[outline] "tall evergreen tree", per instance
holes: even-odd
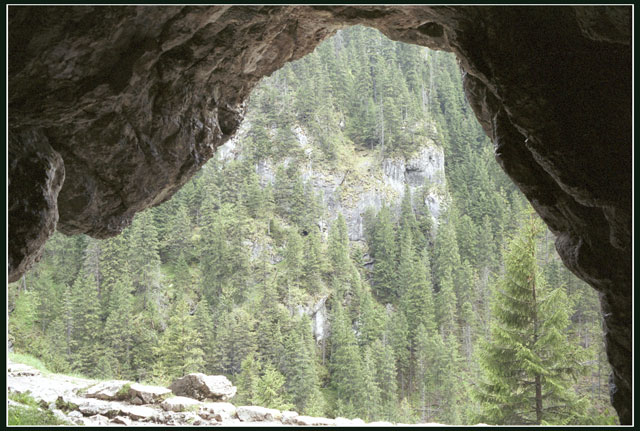
[[[505,264],[505,272],[495,293],[494,316],[491,341],[485,346],[482,362],[486,378],[478,385],[477,398],[482,406],[481,420],[491,423],[510,424],[566,424],[575,423],[582,413],[582,404],[570,387],[571,380],[580,372],[580,348],[569,343],[566,337],[568,323],[566,295],[562,289],[553,289],[546,286],[537,262],[537,237],[540,232],[540,223],[531,218],[510,244]]]

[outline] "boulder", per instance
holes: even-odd
[[[180,412],[199,409],[198,408],[203,402],[191,398],[180,396],[177,396],[166,399],[160,405],[164,410],[169,411],[176,412]]]
[[[292,411],[283,411],[282,414],[281,421],[283,424],[287,424],[294,425],[295,423],[295,418],[299,416],[298,412]]]
[[[123,414],[127,416],[134,420],[139,420],[146,421],[155,419],[160,411],[150,407],[131,405],[127,404],[123,404],[119,411]]]
[[[101,400],[95,399],[79,399],[78,406],[78,410],[86,416],[91,416],[99,414],[111,418],[116,416],[120,414],[121,408],[123,405],[120,403]]]
[[[98,383],[88,388],[85,393],[84,396],[88,398],[94,398],[102,400],[119,400],[126,399],[129,395],[128,388],[124,387],[128,385],[130,386],[132,383],[128,381],[115,380],[111,380]]]
[[[216,401],[226,401],[233,397],[238,389],[224,376],[209,376],[202,373],[192,373],[175,381],[169,388],[175,395],[190,397],[199,400],[203,400],[210,399]]]
[[[311,426],[332,426],[336,425],[335,420],[326,418],[319,417],[301,416],[297,416],[294,420],[296,425]]]
[[[171,395],[172,391],[164,387],[143,385],[138,383],[132,383],[129,388],[129,397],[131,404],[159,404]]]
[[[219,422],[226,421],[235,417],[237,409],[233,404],[224,402],[219,402],[217,403],[205,403],[200,406],[197,412],[200,417],[210,420],[213,419]]]
[[[114,424],[124,425],[129,426],[131,425],[131,421],[129,418],[122,416],[116,416],[115,418],[111,420],[111,423]]]
[[[62,411],[58,409],[52,408],[54,409],[50,409],[55,417],[59,420],[66,422],[70,421],[69,420],[68,416]]]
[[[267,408],[258,406],[241,406],[237,408],[237,415],[240,420],[244,422],[252,422],[271,421],[280,420],[282,416],[281,410],[271,409]]]
[[[22,376],[36,376],[41,375],[41,372],[35,368],[27,365],[9,362],[7,370],[7,373],[11,376],[17,377]]]
[[[85,418],[89,425],[93,425],[104,426],[109,424],[109,419],[105,416],[98,414],[96,415],[90,416],[86,418]]]
[[[376,422],[367,423],[367,426],[390,427],[395,426],[392,423],[383,421],[378,421]]]
[[[361,426],[365,425],[365,423],[362,419],[356,418],[358,419],[349,419],[341,417],[337,417],[334,421],[335,421],[335,425],[339,427],[344,426]]]

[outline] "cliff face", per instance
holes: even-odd
[[[386,157],[373,150],[350,148],[352,162],[348,166],[341,169],[334,164],[327,166],[313,162],[314,152],[320,151],[314,142],[315,138],[298,125],[293,130],[298,144],[308,159],[300,165],[301,178],[317,193],[321,193],[329,221],[335,220],[339,213],[343,214],[348,228],[349,240],[361,242],[365,241],[363,215],[369,208],[377,211],[385,204],[397,213],[407,185],[412,195],[414,208],[419,211],[422,206],[426,207],[435,225],[449,198],[449,194],[447,190],[444,166],[444,154],[441,144],[432,139],[422,143],[412,155],[404,157]],[[250,123],[244,122],[236,136],[218,149],[217,155],[222,162],[242,157],[242,143],[251,127]],[[301,163],[290,156],[279,162],[274,162],[270,159],[259,160],[254,167],[262,185],[275,183],[277,166],[287,166],[291,163]],[[319,226],[326,233],[327,226]]]
[[[463,70],[466,95],[484,129],[495,143],[497,160],[556,235],[559,254],[574,273],[600,291],[605,320],[608,356],[614,371],[611,397],[623,424],[631,423],[631,7],[333,7],[321,6],[253,7],[30,7],[9,7],[9,281],[16,281],[33,262],[55,226],[66,234],[85,233],[101,239],[118,234],[136,212],[170,198],[234,133],[243,116],[244,102],[260,78],[313,50],[318,43],[344,26],[360,24],[376,27],[392,39],[452,51],[458,56]]]

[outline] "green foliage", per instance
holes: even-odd
[[[579,423],[584,410],[584,404],[576,395],[569,384],[582,372],[581,357],[581,348],[570,343],[566,336],[566,329],[569,323],[567,297],[563,289],[548,289],[538,267],[536,238],[541,229],[540,223],[532,218],[512,241],[506,259],[505,275],[501,279],[495,298],[491,341],[484,348],[482,359],[485,378],[478,387],[476,396],[483,408],[481,419],[491,423],[528,424],[554,423],[561,424]]]
[[[267,364],[263,370],[263,374],[257,381],[255,385],[255,394],[253,400],[256,405],[282,410],[290,410],[294,405],[288,402],[284,387],[285,377],[271,365]]]
[[[53,412],[47,409],[42,409],[37,401],[31,396],[29,391],[20,394],[16,393],[9,394],[8,398],[25,406],[9,406],[7,410],[7,424],[11,426],[32,425],[71,425],[71,424],[56,417]]]
[[[52,373],[47,369],[45,364],[38,358],[28,354],[12,352],[8,354],[9,359],[13,362],[28,365],[35,368],[40,371],[45,375]]]
[[[160,339],[158,347],[155,352],[158,358],[156,366],[156,375],[171,379],[202,370],[205,364],[204,352],[202,348],[202,334],[197,331],[193,316],[190,313],[190,308],[185,299],[181,298],[176,305],[167,328]]]

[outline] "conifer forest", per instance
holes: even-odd
[[[610,370],[604,349],[600,307],[596,291],[567,270],[556,253],[553,236],[494,160],[494,149],[464,97],[459,67],[453,54],[391,41],[374,29],[358,26],[341,30],[312,53],[263,79],[253,92],[241,130],[169,201],[138,214],[121,235],[105,240],[54,233],[40,262],[8,290],[8,338],[14,352],[36,357],[53,372],[166,385],[191,371],[226,376],[238,389],[234,404],[294,410],[306,415],[410,423],[475,424],[616,424],[607,386]]]

